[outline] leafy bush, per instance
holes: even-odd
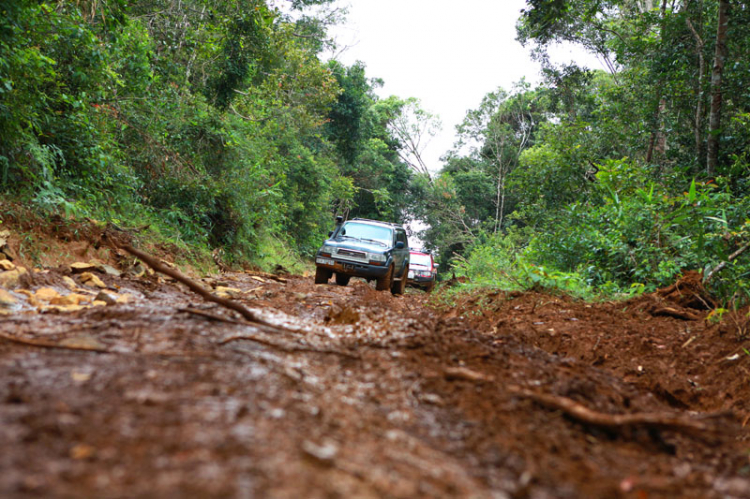
[[[636,183],[627,171],[615,169],[601,173],[596,192],[599,202],[571,203],[552,217],[548,216],[536,227],[511,232],[503,237],[494,237],[472,248],[467,258],[455,265],[473,281],[513,289],[539,286],[564,289],[580,295],[592,295],[600,292],[627,294],[652,290],[672,283],[686,270],[710,270],[750,239],[750,198],[733,196],[728,179],[722,177],[707,183],[692,182],[682,194],[670,195],[665,188],[654,183]],[[746,257],[739,259],[725,269],[720,277],[711,283],[715,292],[726,299],[747,300],[750,296],[750,263]]]
[[[456,258],[452,268],[456,274],[468,277],[468,287],[479,287],[500,288],[506,290],[542,290],[550,292],[562,291],[570,295],[591,298],[594,294],[594,290],[580,274],[560,271],[532,262],[530,252],[518,243],[524,237],[519,234],[504,237],[496,235],[487,236],[485,241],[470,250],[468,258]]]
[[[229,263],[250,259],[265,262],[275,254],[312,255],[330,227],[333,212],[358,210],[401,219],[405,210],[410,174],[397,152],[399,145],[387,125],[400,114],[387,100],[391,113],[381,113],[372,89],[380,83],[366,78],[364,65],[324,64],[317,55],[325,43],[311,40],[325,37],[325,22],[305,15],[308,24],[297,25],[290,14],[282,14],[263,0],[218,0],[208,6],[201,0],[177,2],[40,2],[29,0],[0,0],[0,192],[32,204],[43,213],[60,212],[69,217],[91,217],[129,227],[148,226],[151,234],[178,245],[190,245],[205,253],[218,247]],[[320,2],[293,2],[298,10]]]

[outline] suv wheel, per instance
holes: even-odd
[[[315,284],[327,284],[331,276],[332,272],[324,268],[316,267]]]
[[[335,276],[335,280],[337,285],[342,286],[346,286],[349,282],[351,277],[350,275],[342,274],[337,272]]]
[[[404,274],[400,280],[394,280],[391,287],[391,291],[393,295],[403,295],[405,291],[407,278],[405,271]]]
[[[431,281],[426,287],[425,290],[427,293],[431,293],[434,289],[435,285],[435,281]]]
[[[377,278],[376,283],[376,290],[383,291],[388,290],[391,286],[391,282],[393,277],[394,269],[392,265],[384,276]]]

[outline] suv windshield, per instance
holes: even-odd
[[[373,225],[353,222],[347,222],[344,226],[340,235],[365,240],[371,240],[389,247],[393,242],[392,229],[385,227],[381,227]]]
[[[427,267],[431,267],[431,259],[429,255],[416,253],[411,253],[410,260],[410,264],[421,265]]]

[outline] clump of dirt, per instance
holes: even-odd
[[[708,294],[703,285],[703,278],[702,273],[695,271],[688,271],[675,283],[659,290],[654,294],[681,307],[702,310],[710,310],[717,307],[717,304],[712,297]]]

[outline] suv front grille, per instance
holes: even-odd
[[[366,261],[367,254],[364,252],[347,249],[340,248],[337,252],[338,256],[350,259],[361,261]]]

